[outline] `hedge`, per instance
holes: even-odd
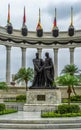
[[[6,109],[5,105],[6,104],[2,103],[0,105],[0,111],[2,111]]]
[[[81,112],[77,113],[67,113],[63,114],[51,112],[44,112],[46,113],[41,113],[41,117],[46,118],[59,117],[74,117],[81,116]]]
[[[6,110],[0,111],[0,115],[8,114],[18,112],[18,110],[10,109],[8,110]]]
[[[81,101],[81,95],[74,95],[76,96],[71,96],[70,99],[72,101]]]
[[[79,106],[74,104],[73,105],[63,104],[61,105],[59,105],[57,110],[53,111],[49,111],[47,112],[41,111],[41,117],[72,117],[81,116],[81,112]]]
[[[80,107],[78,105],[72,104],[74,105],[63,104],[61,105],[59,105],[58,108],[58,113],[62,114],[67,113],[78,113],[80,111]]]
[[[16,97],[16,101],[26,101],[26,95],[19,95],[17,96]]]

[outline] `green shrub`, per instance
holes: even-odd
[[[1,103],[0,106],[0,111],[4,111],[5,109],[5,104]]]
[[[58,113],[62,114],[67,113],[78,113],[80,110],[79,106],[74,104],[73,105],[63,104],[64,105],[59,105],[58,108]]]
[[[4,90],[8,90],[8,87],[6,83],[4,82],[0,82],[0,89]]]
[[[66,113],[62,114],[53,112],[43,112],[45,113],[41,113],[41,117],[46,118],[61,117],[74,117],[81,116],[81,112],[77,113]]]
[[[62,103],[68,103],[68,99],[67,98],[63,98],[62,101]]]
[[[74,103],[78,102],[76,103],[81,103],[81,95],[77,95],[75,96],[71,96],[70,98],[70,102]],[[68,99],[66,98],[64,99],[62,99],[63,104],[64,103],[68,103]]]
[[[0,111],[0,115],[8,114],[18,112],[18,110],[11,109],[7,109],[9,110]]]
[[[19,95],[17,96],[16,97],[16,101],[26,101],[26,95]]]
[[[72,101],[81,101],[81,95],[77,95],[75,96],[71,96],[70,99]]]

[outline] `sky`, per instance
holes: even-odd
[[[71,5],[73,8],[73,13],[74,17],[73,18],[73,23],[76,31],[81,29],[81,0],[67,0],[69,1],[63,0],[24,0],[0,0],[0,26],[6,26],[7,22],[8,8],[8,4],[10,4],[10,16],[11,14],[10,20],[12,24],[14,29],[18,29],[20,30],[22,26],[23,16],[23,11],[24,5],[26,8],[26,24],[28,28],[29,31],[36,31],[36,28],[38,20],[38,16],[39,12],[38,13],[39,7],[41,10],[41,23],[44,31],[47,32],[51,32],[53,24],[54,16],[54,9],[57,8],[57,24],[60,31],[67,31],[70,24],[70,13]],[[11,76],[17,72],[20,69],[21,65],[21,50],[20,48],[12,47],[11,52]],[[69,64],[69,50],[68,48],[64,49],[60,48],[62,49],[59,49],[58,58],[58,69],[59,75],[61,71],[66,64]],[[6,51],[5,46],[0,45],[0,81],[5,81],[6,67]],[[35,57],[36,49],[30,49],[28,48],[26,52],[26,63],[27,67],[33,67],[32,59]],[[81,61],[79,60],[81,56],[81,48],[77,48],[75,49],[74,58],[74,62],[81,70]],[[42,57],[43,59],[45,58],[44,55],[47,50],[49,52],[51,57],[53,58],[54,56],[53,51],[52,49],[46,50],[48,49],[43,49],[42,53]]]

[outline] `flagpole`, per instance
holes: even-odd
[[[56,17],[56,7],[55,9],[55,19]]]
[[[39,23],[41,23],[40,12],[40,7],[39,10]]]
[[[71,26],[73,26],[73,7],[71,7]]]

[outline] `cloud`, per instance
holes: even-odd
[[[54,18],[54,9],[57,8],[57,12],[58,20],[64,20],[69,18],[70,16],[70,11],[71,5],[73,7],[74,11],[74,16],[79,15],[77,14],[81,14],[81,9],[80,4],[81,6],[81,1],[77,0],[77,2],[75,1],[76,2],[72,1],[74,2],[69,2],[63,1],[62,3],[62,1],[58,3],[54,4],[53,2],[48,5],[48,7],[47,7],[43,10],[45,14],[46,12],[49,16],[50,14],[50,18],[51,16],[53,20]]]

